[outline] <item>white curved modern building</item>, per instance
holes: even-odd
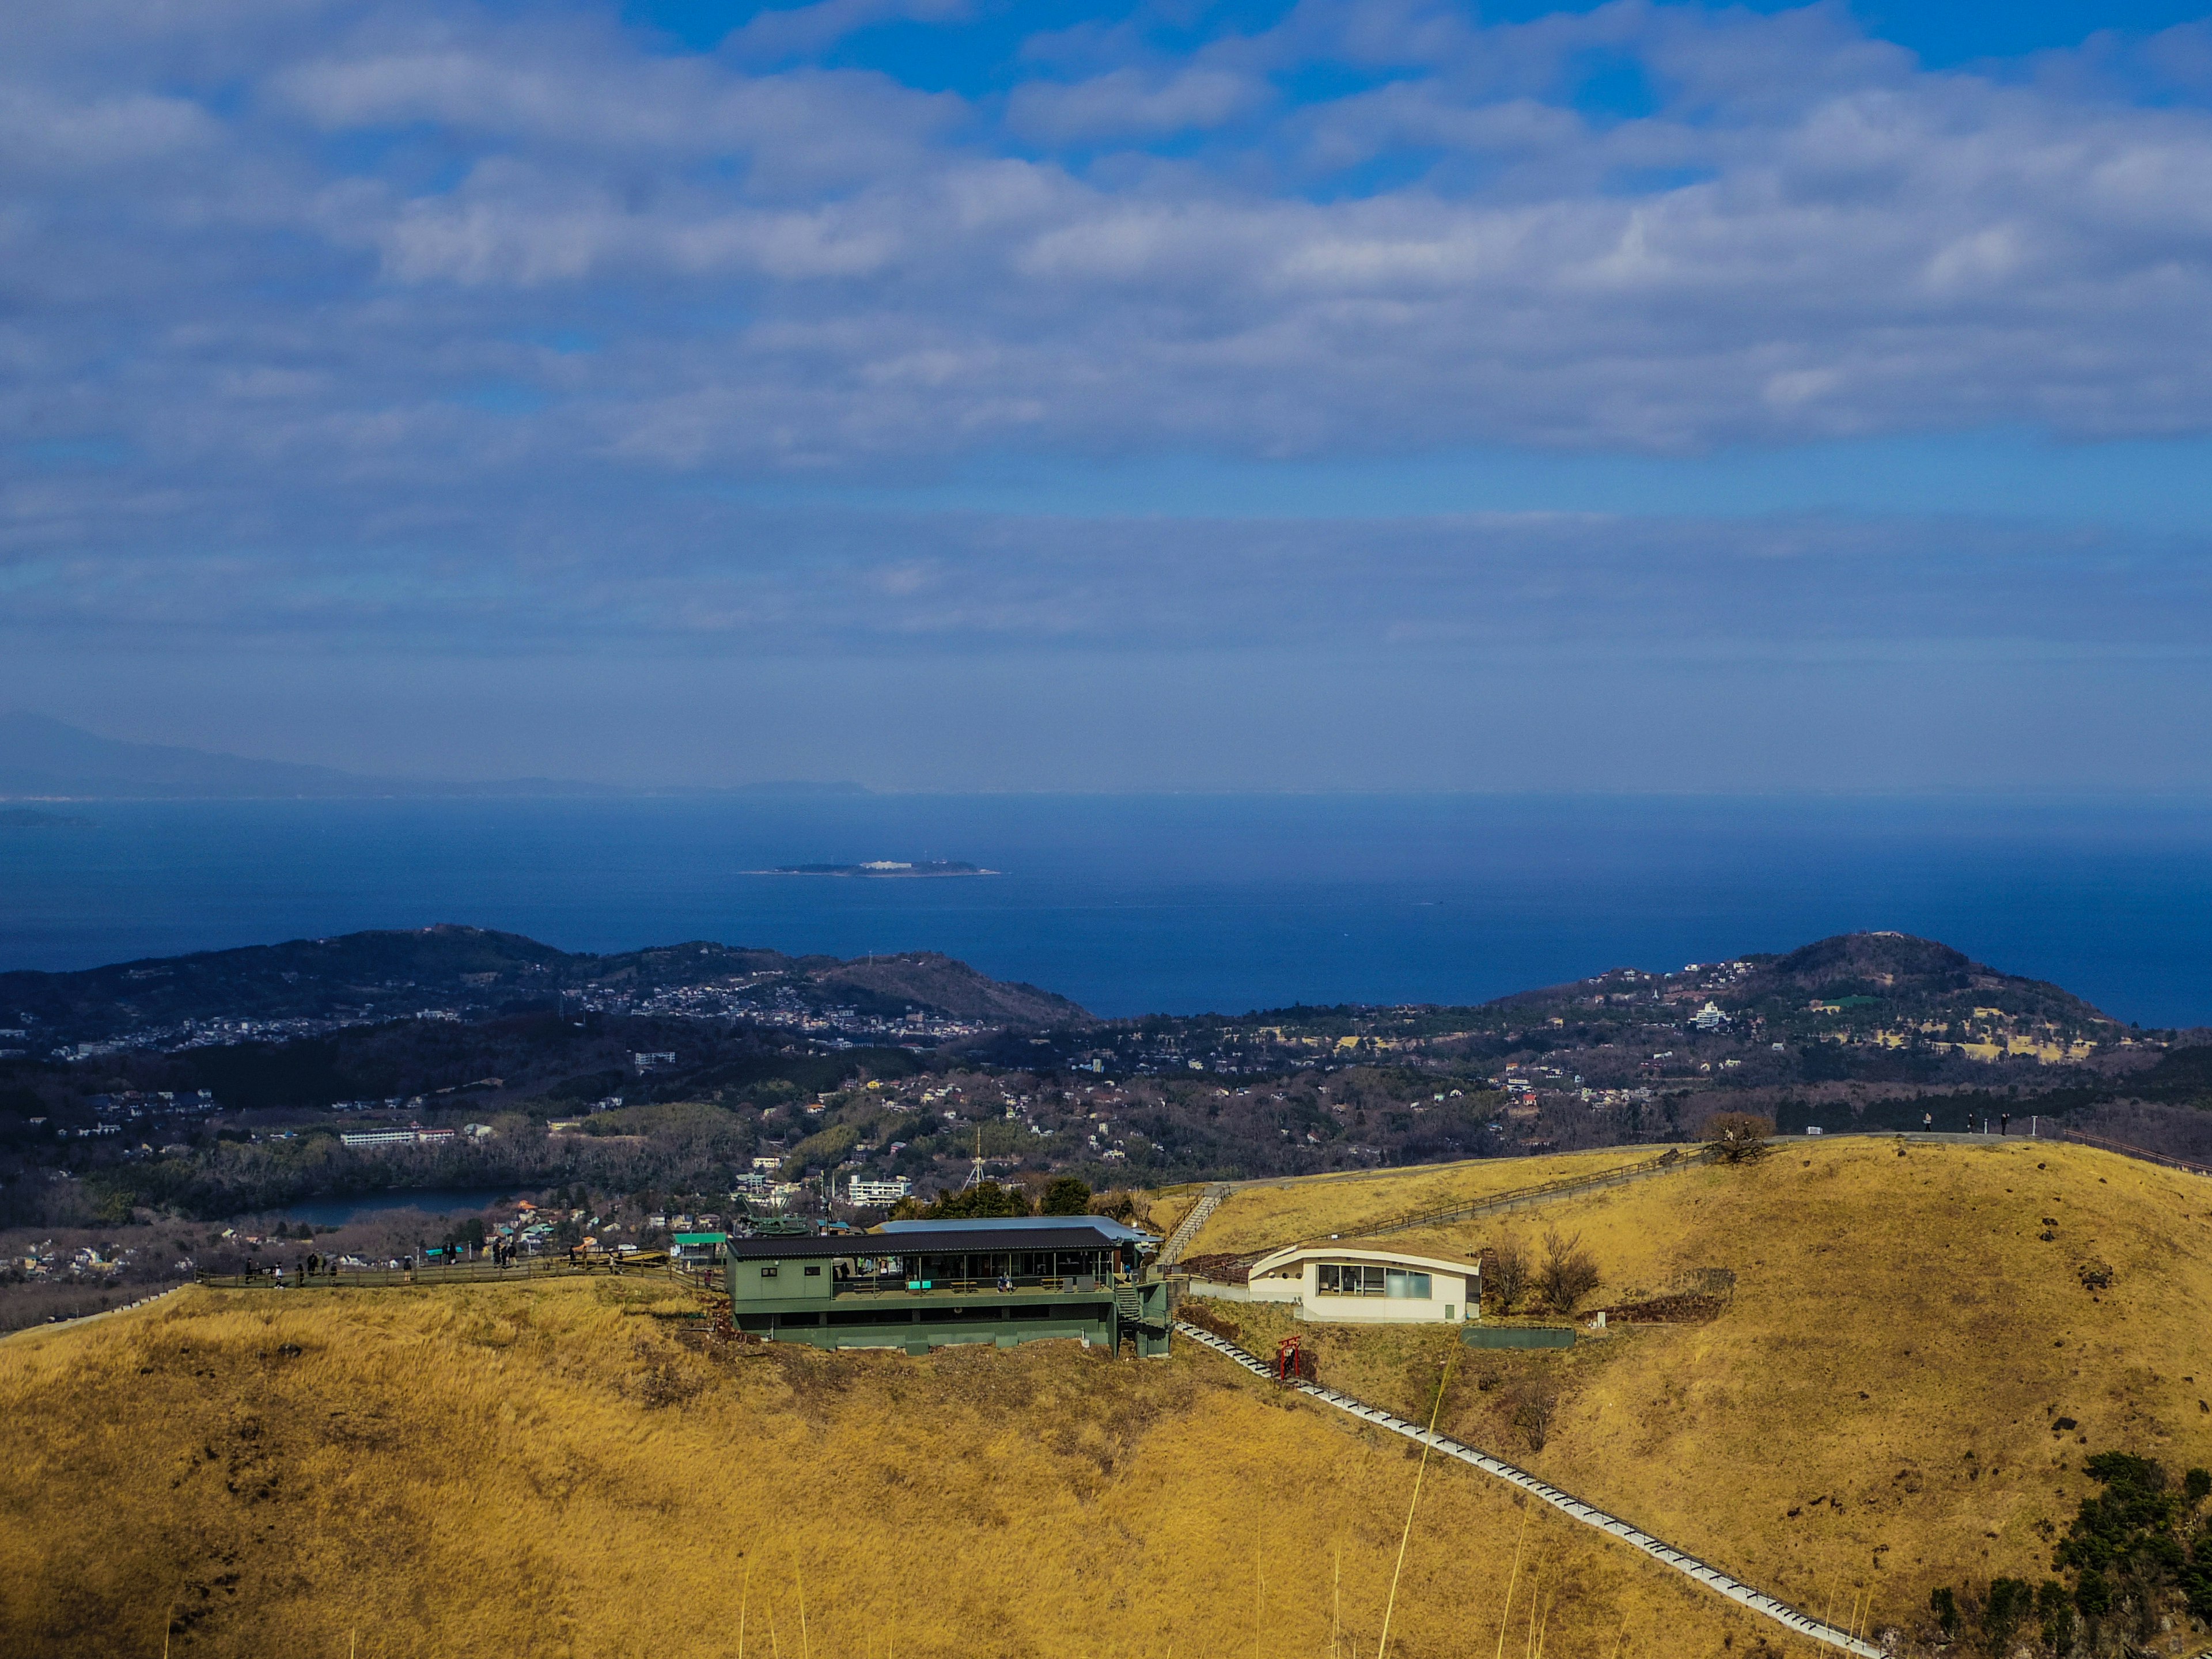
[[[1480,1317],[1480,1262],[1325,1243],[1293,1244],[1261,1257],[1249,1270],[1249,1299],[1298,1303],[1301,1318],[1319,1322],[1459,1322]]]

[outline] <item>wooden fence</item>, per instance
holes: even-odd
[[[501,1267],[489,1261],[410,1267],[343,1267],[309,1274],[293,1270],[234,1274],[198,1273],[195,1281],[215,1288],[317,1291],[410,1285],[422,1286],[466,1284],[510,1284],[592,1277],[669,1280],[694,1288],[713,1288],[712,1275],[659,1258],[648,1261],[591,1259],[574,1263],[564,1258],[521,1260]]]
[[[2059,1138],[2193,1174],[2212,1176],[2212,1167],[2073,1129],[2061,1128]]]

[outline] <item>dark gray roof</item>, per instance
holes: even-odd
[[[1013,1218],[980,1218],[944,1220],[890,1220],[873,1230],[880,1234],[922,1235],[967,1230],[998,1231],[1023,1231],[1040,1226],[1088,1227],[1113,1242],[1133,1242],[1148,1245],[1159,1243],[1158,1238],[1104,1216],[1086,1214],[1073,1216],[1054,1216]]]
[[[725,1249],[731,1257],[744,1260],[764,1260],[1051,1250],[1079,1251],[1113,1248],[1112,1243],[1094,1228],[1043,1219],[1028,1228],[949,1228],[925,1233],[873,1233],[808,1237],[781,1236],[731,1239]]]

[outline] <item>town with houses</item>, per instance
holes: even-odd
[[[144,989],[191,981],[190,958],[145,978],[4,975],[18,1030],[71,1036],[0,1062],[0,1197],[21,1238],[17,1279],[89,1283],[278,1247],[263,1223],[182,1248],[103,1248],[102,1218],[273,1216],[328,1193],[464,1188],[532,1196],[571,1187],[582,1218],[504,1217],[525,1253],[574,1224],[597,1239],[638,1243],[656,1230],[647,1217],[710,1213],[723,1231],[794,1218],[857,1224],[983,1179],[1017,1186],[1073,1173],[1096,1188],[1346,1170],[1684,1139],[1716,1109],[1762,1113],[1789,1130],[1980,1124],[2002,1080],[2001,1114],[2107,1110],[2097,1103],[2172,1094],[2170,1035],[2124,1028],[2057,988],[1996,974],[1927,941],[1856,934],[1780,958],[1747,957],[1661,972],[1629,968],[1473,1007],[1334,1007],[1103,1021],[1048,993],[991,981],[938,957],[801,964],[713,946],[576,960],[507,936],[440,930],[275,948],[200,975],[249,1007],[138,1007]],[[451,994],[386,1019],[357,997],[299,1007],[309,963],[366,957],[384,967],[404,952],[415,985]],[[126,1005],[148,1022],[118,1029]]]

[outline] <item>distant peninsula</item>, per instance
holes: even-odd
[[[814,863],[776,866],[770,870],[751,872],[759,874],[881,878],[955,877],[993,876],[1002,872],[959,860],[874,860],[854,864]]]

